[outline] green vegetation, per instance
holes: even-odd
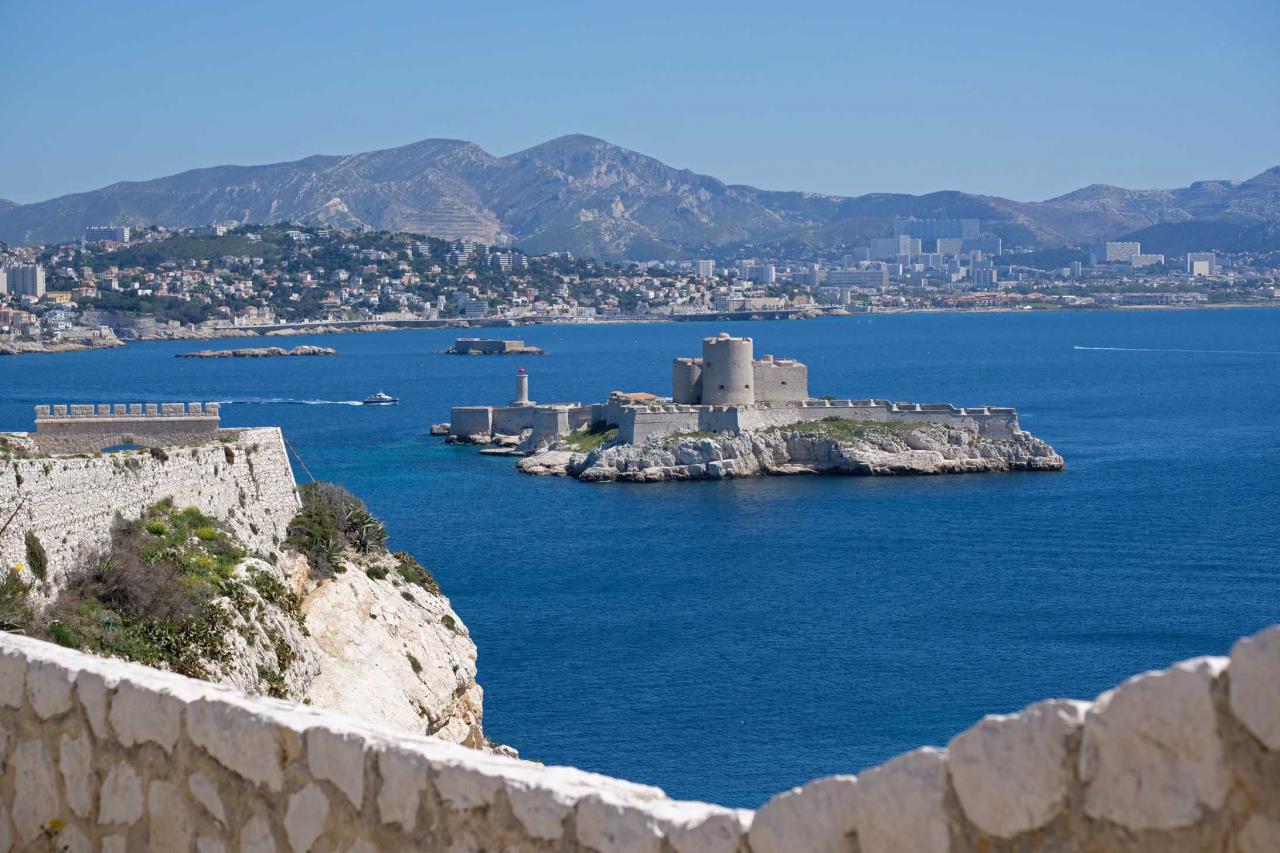
[[[25,536],[25,548],[28,565],[34,575],[42,581],[47,578],[48,559],[47,554],[38,536],[32,531],[28,531]]]
[[[412,653],[406,652],[406,656],[412,670],[416,675],[421,674],[423,668],[421,662]]]
[[[456,621],[452,615],[446,613],[441,616],[441,623],[447,628],[455,632],[458,630]]]
[[[834,417],[814,422],[806,422],[766,428],[765,432],[792,432],[814,435],[835,440],[867,440],[882,437],[894,437],[901,436],[921,428],[926,424],[915,422],[850,420]]]
[[[169,499],[151,506],[140,519],[118,525],[109,553],[92,557],[71,579],[51,610],[48,634],[59,644],[99,654],[116,656],[154,666],[164,666],[192,677],[206,677],[208,663],[226,661],[228,653],[225,634],[230,625],[230,613],[214,600],[222,595],[239,600],[240,584],[231,577],[235,566],[246,556],[244,550],[217,522],[193,508],[176,509]]]
[[[0,571],[0,630],[7,631],[20,630],[29,624],[31,616],[28,601],[28,595],[30,588],[14,568],[5,568]]]
[[[680,432],[667,434],[662,437],[662,444],[667,447],[672,447],[685,440],[694,440],[706,438],[714,438],[719,434],[715,432],[703,430]]]
[[[585,453],[597,449],[605,444],[614,440],[618,434],[618,428],[614,426],[609,426],[602,421],[592,423],[587,429],[570,435],[561,440],[562,445],[571,450]]]
[[[331,483],[318,482],[303,486],[299,491],[303,507],[288,526],[287,544],[308,558],[312,571],[322,576],[341,572],[340,560],[343,548],[349,546],[361,554],[384,551],[387,536],[385,526],[370,513],[362,501],[341,486]]]
[[[410,583],[418,585],[435,595],[440,595],[440,588],[430,571],[423,566],[411,555],[403,551],[398,551],[393,556],[397,563],[397,571],[404,580]]]

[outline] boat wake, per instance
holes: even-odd
[[[332,405],[359,406],[364,404],[359,400],[332,400],[310,399],[280,398],[241,398],[217,401],[223,405]]]
[[[1212,354],[1245,355],[1280,356],[1280,351],[1227,350],[1191,349],[1169,348],[1140,348],[1072,346],[1074,350],[1083,351],[1141,352],[1154,353]]]

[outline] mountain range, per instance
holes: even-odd
[[[0,239],[15,245],[75,240],[88,225],[160,225],[176,228],[222,223],[290,222],[417,232],[445,238],[515,245],[529,252],[568,250],[584,256],[638,260],[692,256],[720,250],[805,245],[816,248],[852,247],[889,232],[896,217],[980,218],[985,232],[1002,236],[1007,244],[1046,248],[1133,236],[1154,251],[1280,249],[1280,165],[1245,181],[1209,180],[1170,190],[1132,190],[1098,184],[1038,203],[947,190],[921,195],[878,193],[849,197],[731,185],[586,135],[569,135],[499,158],[466,141],[435,139],[354,155],[318,155],[291,162],[254,166],[217,166],[145,181],[126,182],[26,205],[0,200]]]

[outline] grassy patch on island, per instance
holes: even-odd
[[[803,422],[766,428],[764,432],[786,432],[806,434],[836,440],[867,440],[883,437],[899,437],[926,425],[922,422],[851,420],[832,417],[814,422]]]
[[[562,439],[562,443],[567,449],[584,453],[592,451],[617,438],[618,430],[617,426],[609,426],[602,422],[594,422],[586,430],[569,435]]]

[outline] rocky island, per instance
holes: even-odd
[[[792,474],[890,475],[1062,470],[1065,461],[1049,444],[1020,429],[1016,409],[990,406],[958,408],[952,405],[809,397],[807,365],[793,359],[753,358],[753,340],[722,335],[703,340],[703,357],[674,360],[672,396],[664,399],[653,394],[613,392],[605,403],[537,405],[528,399],[528,375],[519,371],[516,399],[504,407],[456,407],[448,427],[434,425],[433,432],[446,432],[451,443],[497,445],[488,451],[523,456],[516,467],[528,474],[570,476],[586,482],[652,482]]]
[[[259,358],[305,356],[334,356],[338,353],[334,348],[306,345],[300,345],[288,350],[282,347],[266,347],[217,350],[202,350],[177,354],[177,358],[193,358],[206,359],[229,358]]]

